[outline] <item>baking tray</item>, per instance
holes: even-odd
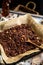
[[[35,21],[40,24],[43,19],[43,16],[40,15],[31,14],[32,16],[35,19]],[[14,16],[11,16],[13,19],[14,17],[22,16],[22,15],[27,14],[22,12],[14,12],[14,11],[10,11],[10,14]],[[36,53],[34,53],[30,55],[23,58],[19,62],[24,62],[25,60],[28,63],[26,60],[28,59],[31,58],[36,55],[43,52],[42,51]],[[7,20],[7,18],[5,18],[5,19],[3,18],[4,20]],[[18,62],[13,65],[18,64]],[[3,58],[0,56],[0,58]],[[9,18],[8,18],[9,19]],[[2,60],[2,59],[1,60]]]

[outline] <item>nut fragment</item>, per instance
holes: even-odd
[[[13,27],[9,29],[5,30],[5,31],[0,33],[0,43],[2,44],[6,54],[8,57],[11,56],[15,56],[19,54],[21,54],[29,50],[35,49],[37,47],[33,45],[29,43],[29,44],[25,42],[29,39],[28,38],[33,42],[39,45],[40,46],[42,42],[43,45],[43,40],[42,40],[36,35],[31,27],[26,24],[21,24],[23,25],[19,25],[15,27]]]

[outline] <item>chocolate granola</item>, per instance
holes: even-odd
[[[33,42],[39,45],[40,46],[42,42],[43,45],[43,40],[40,39],[36,34],[35,32],[34,34],[33,28],[32,30],[31,26],[29,26],[26,24],[21,24],[23,25],[19,25],[11,28],[3,31],[4,32],[0,32],[0,45],[1,43],[3,47],[5,52],[8,57],[12,56],[12,57],[17,55],[20,54],[21,54],[29,50],[35,49],[37,47],[33,45],[29,43],[29,44],[25,42],[29,39],[28,38]]]

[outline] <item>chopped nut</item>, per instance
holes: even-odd
[[[26,24],[27,25],[23,24],[21,25],[19,25],[15,27],[13,27],[9,29],[5,30],[5,31],[0,33],[0,44],[2,44],[6,54],[8,57],[11,56],[15,56],[19,54],[23,53],[29,50],[34,49],[37,47],[33,45],[29,43],[29,44],[25,42],[28,41],[28,38],[33,42],[36,44],[37,42],[37,45],[41,46],[39,45],[43,44],[43,40],[40,39],[36,34],[36,32],[35,34],[31,27]],[[7,33],[8,33],[8,34],[7,35]]]

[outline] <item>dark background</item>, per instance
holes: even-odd
[[[41,14],[43,14],[43,0],[11,0],[10,7],[10,9],[14,8],[19,4],[27,5],[26,4],[27,2],[32,1],[36,3],[36,5],[37,5],[35,10],[39,12]],[[2,1],[4,0],[0,0],[0,9],[2,6]]]

